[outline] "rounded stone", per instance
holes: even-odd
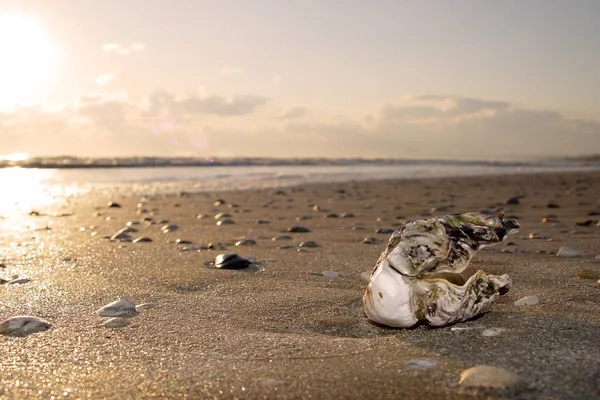
[[[513,387],[520,383],[519,377],[515,374],[502,368],[485,365],[480,365],[463,371],[460,376],[459,385],[464,387],[475,388],[504,389]]]

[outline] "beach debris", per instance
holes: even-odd
[[[350,212],[345,212],[340,214],[340,218],[353,218],[354,216],[354,214]]]
[[[214,217],[214,219],[220,219],[231,218],[231,215],[228,213],[223,212],[216,214]]]
[[[367,237],[362,240],[363,245],[364,244],[378,244],[382,243],[382,240],[378,238],[374,237]]]
[[[550,202],[545,206],[548,208],[552,209],[556,209],[560,208],[560,204],[559,206],[558,204],[554,202]]]
[[[178,230],[180,228],[176,225],[172,224],[167,224],[163,226],[162,225],[161,230],[164,234],[165,233],[173,232]]]
[[[542,233],[533,232],[529,234],[529,238],[532,239],[550,239],[550,236]]]
[[[270,221],[266,219],[260,219],[256,221],[258,222],[256,223],[261,224],[270,224]]]
[[[336,213],[329,213],[323,216],[325,218],[339,218],[339,215]]]
[[[298,225],[294,225],[287,229],[287,232],[294,233],[306,233],[311,232],[310,229],[304,226]]]
[[[506,202],[507,205],[516,205],[520,204],[519,198],[516,196],[514,197],[509,198]]]
[[[217,227],[218,226],[221,226],[234,224],[234,221],[230,219],[223,219],[216,222]]]
[[[31,316],[15,316],[0,322],[0,334],[7,335],[13,335],[17,336],[22,335],[24,336],[32,333],[44,331],[50,329],[52,325],[48,322],[39,318]]]
[[[208,215],[206,214],[197,214],[196,217],[196,219],[203,219],[208,218]]]
[[[600,279],[600,271],[595,271],[587,269],[583,269],[578,273],[576,275],[577,278],[584,279]]]
[[[438,363],[437,361],[425,359],[412,359],[414,360],[409,360],[406,364],[408,367],[418,369],[423,369],[432,367],[437,365]]]
[[[148,237],[142,236],[133,240],[133,243],[141,243],[152,242],[152,239]]]
[[[255,245],[258,243],[254,240],[252,239],[242,239],[244,240],[237,241],[235,244],[235,246],[246,246]]]
[[[571,258],[578,257],[582,256],[580,252],[574,249],[564,246],[559,249],[559,250],[556,255],[560,257]]]
[[[314,241],[304,241],[299,244],[298,247],[311,248],[316,248],[321,246]]]
[[[459,382],[460,386],[472,388],[497,389],[504,389],[513,387],[519,384],[520,380],[518,376],[510,371],[497,367],[485,365],[480,365],[462,371]]]
[[[422,322],[432,326],[441,326],[467,320],[487,310],[498,296],[507,293],[511,286],[511,278],[507,275],[489,275],[479,270],[462,285],[457,285],[436,274],[443,273],[459,274],[465,270],[478,249],[504,241],[509,235],[518,232],[519,226],[517,220],[505,218],[502,214],[489,216],[474,212],[462,214],[456,214],[408,222],[392,234],[387,247],[378,260],[363,296],[365,312],[369,319],[380,324],[395,327],[410,327]]]
[[[111,208],[120,208],[122,207],[119,203],[111,201],[110,200],[107,204],[108,207]]]
[[[126,241],[131,241],[131,236],[129,233],[131,232],[129,226],[125,228],[121,229],[114,234],[110,237],[110,240],[117,241],[115,240]]]
[[[110,328],[119,328],[124,327],[130,324],[130,320],[129,318],[119,317],[112,317],[101,324],[102,326]]]
[[[217,206],[225,205],[226,203],[226,201],[222,199],[217,199],[213,204],[213,205],[219,207]]]
[[[597,221],[591,220],[585,220],[587,221],[577,222],[576,221],[576,225],[579,226],[588,227],[595,223]]]
[[[234,253],[223,253],[225,254],[220,254],[215,257],[214,267],[220,269],[241,269],[246,268],[251,265],[252,262],[248,259],[240,256]]]
[[[389,234],[393,233],[396,229],[391,227],[379,227],[375,232],[375,233],[380,234]]]
[[[284,241],[293,240],[293,237],[292,237],[288,235],[278,235],[280,236],[273,237],[272,240],[275,241]]]
[[[531,296],[526,296],[519,299],[513,303],[517,306],[527,306],[536,305],[540,302],[538,296],[533,295]]]
[[[119,300],[108,304],[96,310],[96,314],[100,316],[107,317],[131,317],[137,315],[136,306],[132,301],[126,300]]]
[[[339,273],[335,271],[323,271],[322,274],[323,276],[331,278],[337,278],[339,277]]]
[[[188,240],[178,238],[178,240],[177,238],[175,242],[176,244],[187,245],[192,244],[192,242]]]
[[[488,329],[484,329],[481,333],[481,336],[488,337],[492,337],[501,335],[502,333],[506,331],[506,329],[504,328],[486,328]]]

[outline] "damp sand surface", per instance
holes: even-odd
[[[25,284],[0,285],[0,320],[19,315],[32,315],[52,323],[51,329],[20,337],[0,335],[0,397],[7,398],[268,398],[482,398],[597,398],[600,394],[600,290],[597,279],[577,278],[581,270],[600,271],[600,172],[336,183],[276,189],[139,197],[105,197],[91,194],[29,213],[0,215],[0,279],[16,275],[30,279]],[[365,283],[360,274],[373,268],[390,235],[376,232],[379,228],[398,227],[403,221],[484,209],[517,217],[522,230],[507,243],[478,252],[465,275],[481,269],[494,274],[509,273],[514,287],[487,312],[475,320],[444,328],[389,329],[370,324],[364,317],[361,298]],[[516,374],[521,382],[518,387],[490,390],[460,386],[461,371],[479,365],[498,367]],[[128,322],[109,329],[95,310],[121,298],[145,305]],[[248,268],[236,270],[209,268],[216,255],[231,252],[254,261]],[[129,223],[136,231],[127,232],[128,240],[109,240]],[[525,296],[538,296],[538,304],[518,306],[514,303]],[[575,257],[557,257],[562,246],[581,253]],[[232,223],[217,225],[219,213],[227,213]],[[289,232],[290,226],[305,226],[308,232]],[[529,239],[531,232],[544,234],[543,239]],[[492,327],[501,334],[481,335]],[[129,242],[141,236],[152,241]],[[317,246],[298,246],[311,240]],[[505,204],[515,196],[519,204]],[[160,229],[170,224],[178,229]]]

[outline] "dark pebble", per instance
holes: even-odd
[[[252,239],[246,239],[239,241],[235,243],[235,246],[243,246],[256,245],[256,241]]]
[[[287,232],[294,233],[303,233],[312,232],[306,227],[298,225],[295,225],[287,229]]]
[[[517,197],[510,197],[506,202],[507,205],[516,205],[520,204],[519,198]]]
[[[225,225],[229,225],[234,224],[234,221],[230,219],[224,219],[216,222],[216,225],[221,226]]]
[[[382,228],[378,228],[375,233],[382,234],[389,234],[395,232],[395,229],[391,227],[380,227]]]
[[[299,247],[312,248],[320,247],[316,242],[312,241],[304,241],[306,242],[302,242],[298,245]]]
[[[547,204],[546,207],[552,209],[556,209],[561,207],[557,204],[553,202],[551,202]]]
[[[147,237],[141,236],[143,237],[139,237],[133,240],[133,243],[139,243],[148,242],[152,242],[152,239]]]
[[[259,224],[268,224],[271,222],[268,220],[264,219],[260,219],[256,222]]]
[[[188,240],[178,239],[175,242],[175,243],[185,245],[192,244],[192,242]]]
[[[108,207],[111,208],[121,208],[121,205],[118,203],[114,202],[110,201],[112,202],[108,202]]]
[[[354,216],[354,214],[350,212],[346,213],[344,213],[340,214],[340,217],[343,218],[353,218]]]

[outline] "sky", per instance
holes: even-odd
[[[282,157],[364,157],[482,159],[513,159],[600,154],[600,1],[500,0],[401,1],[397,0],[168,0],[0,0],[0,155],[25,154],[32,156],[71,155],[89,157],[107,156]]]

